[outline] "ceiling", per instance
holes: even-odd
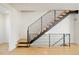
[[[78,4],[79,5],[78,3],[9,3],[11,6],[15,8],[19,11],[32,11],[43,10],[56,9],[78,9],[79,8]]]

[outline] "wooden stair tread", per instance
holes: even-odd
[[[61,18],[56,18],[56,20],[59,20]]]
[[[28,42],[20,42],[17,44],[28,44]]]
[[[17,42],[27,42],[27,40],[25,39],[21,39]]]
[[[48,24],[51,25],[52,25],[52,21],[51,23]]]
[[[61,15],[66,15],[66,13],[62,13]]]
[[[59,15],[61,16],[56,17],[58,18],[62,18],[64,16]]]
[[[67,13],[71,11],[69,10],[64,11]]]
[[[27,44],[17,44],[17,46],[27,46]]]
[[[18,47],[22,47],[20,48],[25,47],[25,48],[29,46],[16,46]]]

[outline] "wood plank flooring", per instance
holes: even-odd
[[[0,55],[79,55],[79,45],[73,45],[69,48],[70,47],[54,47],[50,48],[46,47],[42,48],[44,47],[40,48],[35,47],[25,48],[17,48],[12,51],[9,52],[8,50],[0,50]],[[4,49],[6,46],[7,45],[3,45]],[[1,45],[0,47],[1,49]]]

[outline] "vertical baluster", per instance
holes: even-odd
[[[69,35],[69,48],[70,46],[70,33]]]
[[[30,47],[30,41],[29,32],[29,28],[28,26],[27,35],[27,46]]]
[[[42,16],[41,18],[41,33],[42,31]]]
[[[54,10],[54,22],[56,19],[56,10]]]
[[[63,48],[65,45],[65,34],[63,34]]]
[[[49,35],[49,49],[50,47],[50,33]]]

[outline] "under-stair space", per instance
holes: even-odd
[[[58,33],[53,34],[55,33],[51,34],[46,34],[42,35],[39,39],[38,37],[38,41],[37,39],[34,43],[30,44],[30,47],[45,48],[49,48],[58,47],[64,47],[65,46],[70,47],[70,34],[60,33],[56,34]]]
[[[55,25],[58,24],[60,21],[62,21],[63,19],[66,18],[69,14],[78,14],[78,10],[51,10],[44,14],[43,16],[40,17],[40,18],[30,25],[30,26],[28,26],[28,30],[27,30],[27,42],[26,41],[19,41],[18,47],[30,47],[30,45],[32,45],[33,43],[36,42],[37,40],[39,40],[40,37],[42,37],[44,34],[52,28],[53,28]],[[63,43],[61,44],[61,46],[66,46],[66,44],[65,44],[65,40],[63,40]],[[48,42],[49,42],[49,48],[51,44],[50,44],[51,40],[50,37],[48,38]],[[59,41],[58,40],[53,45],[57,44],[60,41],[60,38],[59,38]],[[68,46],[70,46],[70,41],[69,41]],[[64,39],[65,37],[62,38],[61,40]],[[69,33],[69,35],[71,34]],[[54,40],[54,38],[52,40]],[[54,36],[57,37],[57,36]],[[69,39],[70,40],[70,38]],[[48,35],[49,36],[49,35]]]

